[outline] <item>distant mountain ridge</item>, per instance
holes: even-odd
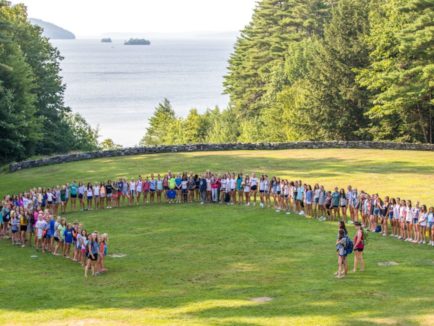
[[[50,39],[76,39],[75,35],[71,32],[54,24],[39,19],[33,18],[29,18],[30,22],[34,25],[41,27],[43,30],[43,35],[46,37]]]

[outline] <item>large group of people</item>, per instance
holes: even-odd
[[[89,232],[84,228],[83,224],[76,221],[70,222],[66,218],[54,215],[51,207],[42,204],[37,200],[38,192],[31,192],[23,196],[5,196],[1,204],[0,211],[1,228],[0,229],[0,238],[10,238],[12,245],[21,247],[32,246],[43,254],[48,253],[66,258],[78,263],[84,268],[84,274],[87,279],[89,270],[91,270],[93,276],[107,272],[104,263],[108,248],[108,236],[106,233],[102,234],[97,231]]]
[[[169,171],[165,176],[160,174],[128,179],[108,180],[104,182],[81,182],[73,181],[60,186],[41,188],[34,188],[22,193],[5,196],[1,208],[1,237],[10,232],[13,244],[25,245],[28,237],[35,233],[35,247],[43,251],[50,251],[56,255],[60,253],[87,266],[92,267],[95,273],[104,270],[101,263],[97,266],[91,262],[102,260],[103,248],[107,246],[105,237],[95,232],[88,234],[79,223],[67,223],[65,218],[55,218],[69,211],[100,209],[110,209],[114,207],[141,205],[149,205],[165,202],[172,204],[181,203],[206,203],[268,207],[288,214],[295,213],[325,221],[341,221],[359,226],[369,232],[375,232],[409,242],[434,246],[434,216],[433,207],[428,208],[418,202],[414,205],[408,200],[359,191],[351,186],[345,189],[336,187],[330,191],[320,184],[312,185],[301,181],[265,175],[234,173],[214,173],[209,171],[201,175],[190,173],[175,174]],[[72,247],[74,254],[70,253]]]

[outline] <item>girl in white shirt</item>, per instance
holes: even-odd
[[[250,197],[251,185],[249,176],[246,176],[246,177],[243,184],[245,200],[246,202],[246,206],[250,206]]]
[[[100,187],[98,183],[95,183],[94,188],[93,186],[94,194],[94,201],[95,209],[97,209],[99,208],[100,200],[99,201],[100,195]]]
[[[418,243],[423,244],[425,244],[426,230],[427,226],[428,214],[426,205],[422,205],[420,212],[420,217],[418,221],[418,228],[419,232],[418,239]]]

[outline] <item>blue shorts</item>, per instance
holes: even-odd
[[[434,224],[434,222],[430,222],[429,221],[428,226],[430,229],[433,228]]]

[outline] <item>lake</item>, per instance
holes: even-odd
[[[228,103],[228,96],[223,95],[223,77],[226,72],[227,62],[233,47],[234,39],[215,39],[202,39],[152,40],[152,46],[125,46],[121,40],[113,40],[113,43],[102,43],[98,40],[56,40],[51,42],[57,47],[64,58],[61,64],[63,79],[67,86],[65,97],[66,104],[75,112],[81,113],[92,126],[99,126],[101,139],[112,138],[115,142],[124,146],[135,146],[145,133],[148,120],[157,105],[166,97],[170,100],[177,115],[185,116],[191,107],[197,108],[200,112],[216,106],[224,109]]]

